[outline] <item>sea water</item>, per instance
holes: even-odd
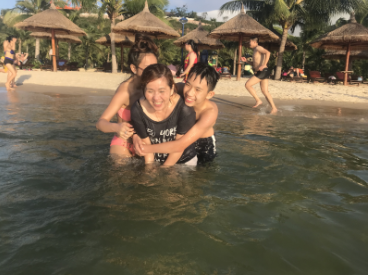
[[[146,169],[139,159],[123,164],[116,164],[107,156],[112,135],[96,131],[95,124],[109,102],[110,97],[48,95],[0,90],[0,275],[31,274],[73,274],[77,275],[106,274],[192,274],[321,274],[325,275],[368,274],[368,112],[343,108],[308,106],[281,106],[278,116],[267,115],[266,109],[254,110],[242,104],[216,98],[221,112],[216,127],[218,158],[212,163],[188,170],[181,167],[166,169]]]

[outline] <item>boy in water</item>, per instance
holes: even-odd
[[[150,145],[144,145],[137,135],[132,136],[135,148],[137,154],[143,156],[150,153],[158,153],[167,154],[180,152],[195,142],[198,160],[200,162],[212,161],[217,156],[216,147],[216,140],[214,134],[214,128],[218,115],[218,109],[216,104],[210,100],[215,94],[214,90],[219,79],[219,76],[214,68],[206,64],[198,63],[189,71],[188,79],[183,88],[183,95],[187,106],[193,107],[196,114],[196,123],[181,139],[160,144]]]
[[[257,95],[255,89],[252,87],[260,82],[262,92],[271,106],[272,108],[271,114],[276,114],[277,110],[272,98],[268,91],[268,79],[271,72],[267,66],[270,56],[270,52],[262,47],[258,45],[258,39],[259,38],[255,37],[250,39],[250,46],[253,50],[253,67],[255,75],[248,80],[245,86],[249,93],[256,99],[256,105],[252,108],[255,108],[262,104],[262,102]],[[243,57],[240,59],[244,62],[247,62],[247,58]]]

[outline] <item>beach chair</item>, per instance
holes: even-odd
[[[50,60],[46,59],[40,66],[40,70],[42,71],[43,70],[52,70],[52,64]]]
[[[226,79],[230,79],[231,81],[232,75],[229,71],[227,68],[227,70],[223,70],[223,68],[215,68],[218,73],[219,73],[220,77],[220,79],[224,78]]]
[[[322,77],[320,72],[316,71],[310,71],[309,73],[308,82],[313,82],[311,83],[317,82],[321,82],[325,83],[326,81],[327,80],[323,77]]]
[[[79,70],[78,66],[78,62],[69,62],[67,65],[69,71],[77,71]]]
[[[95,69],[102,70],[103,72],[112,71],[112,63],[110,62],[104,62],[102,67],[100,67]]]
[[[57,64],[58,70],[63,71],[67,71],[68,69],[68,60],[62,59],[61,59],[57,61]]]
[[[339,82],[345,83],[344,82],[344,80],[345,74],[341,72],[336,72],[336,76],[337,78],[336,83]],[[348,81],[350,85],[352,83],[350,83],[351,81],[351,76],[348,76]],[[358,85],[359,87],[359,82]],[[354,84],[356,84],[355,82]]]

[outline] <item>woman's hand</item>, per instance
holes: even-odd
[[[128,140],[134,133],[134,129],[132,125],[126,122],[121,123],[117,124],[117,128],[116,132],[117,136],[123,139]]]
[[[143,157],[144,156],[146,155],[143,150],[143,145],[145,145],[145,141],[144,143],[143,141],[138,135],[134,135],[133,138],[133,143],[135,151],[136,154]]]
[[[185,77],[186,75],[186,73],[182,73],[182,75],[181,73],[179,77],[182,78],[180,77]]]

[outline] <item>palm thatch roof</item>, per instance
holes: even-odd
[[[132,17],[119,23],[114,27],[113,26],[112,32],[125,35],[130,35],[138,33],[142,33],[153,36],[158,39],[167,39],[171,38],[180,37],[179,33],[167,25],[157,17],[150,13],[147,1],[146,2],[143,11]]]
[[[57,34],[59,35],[55,35],[55,37],[58,41],[81,44],[82,42],[78,37],[71,35],[63,35]],[[47,39],[51,40],[52,36],[51,33],[43,32],[34,32],[29,35],[35,38],[46,39]]]
[[[327,51],[322,57],[326,59],[341,59],[345,60],[346,56],[346,51],[342,51],[344,50],[340,51]],[[368,51],[351,51],[350,56],[351,59],[354,60],[368,59]]]
[[[51,3],[50,9],[44,11],[36,14],[15,25],[16,28],[30,31],[35,32],[50,32],[55,29],[55,34],[71,35],[78,36],[83,36],[88,35],[84,31],[66,17],[56,9],[55,4]]]
[[[118,46],[130,47],[134,44],[135,38],[133,35],[125,35],[115,34],[115,44]],[[106,35],[102,37],[95,41],[97,43],[102,45],[109,46],[111,45],[111,33],[108,35]]]
[[[262,47],[264,47],[270,51],[278,51],[280,47],[281,43],[281,39],[277,39],[279,40],[265,40],[259,43]],[[288,40],[287,41],[285,46],[285,50],[288,51],[294,51],[298,49],[298,48],[292,41]]]
[[[203,27],[201,23],[199,23],[199,27],[194,30],[190,32],[186,35],[178,39],[178,40],[174,41],[174,44],[179,47],[184,47],[185,43],[189,40],[193,40],[197,45],[200,50],[204,49],[208,49],[213,50],[225,48],[225,46],[217,39],[207,37],[209,33],[203,29]]]
[[[333,50],[346,50],[348,45],[350,44],[352,50],[368,50],[368,29],[360,24],[356,21],[353,13],[351,17],[350,23],[346,24],[339,28],[333,31],[323,35],[311,43],[311,47]]]
[[[245,13],[244,7],[243,7],[240,14],[230,20],[214,30],[210,33],[209,37],[223,40],[238,41],[241,35],[244,39],[248,39],[255,36],[258,37],[260,42],[267,40],[278,40],[279,38],[278,36],[263,26],[254,19]]]

